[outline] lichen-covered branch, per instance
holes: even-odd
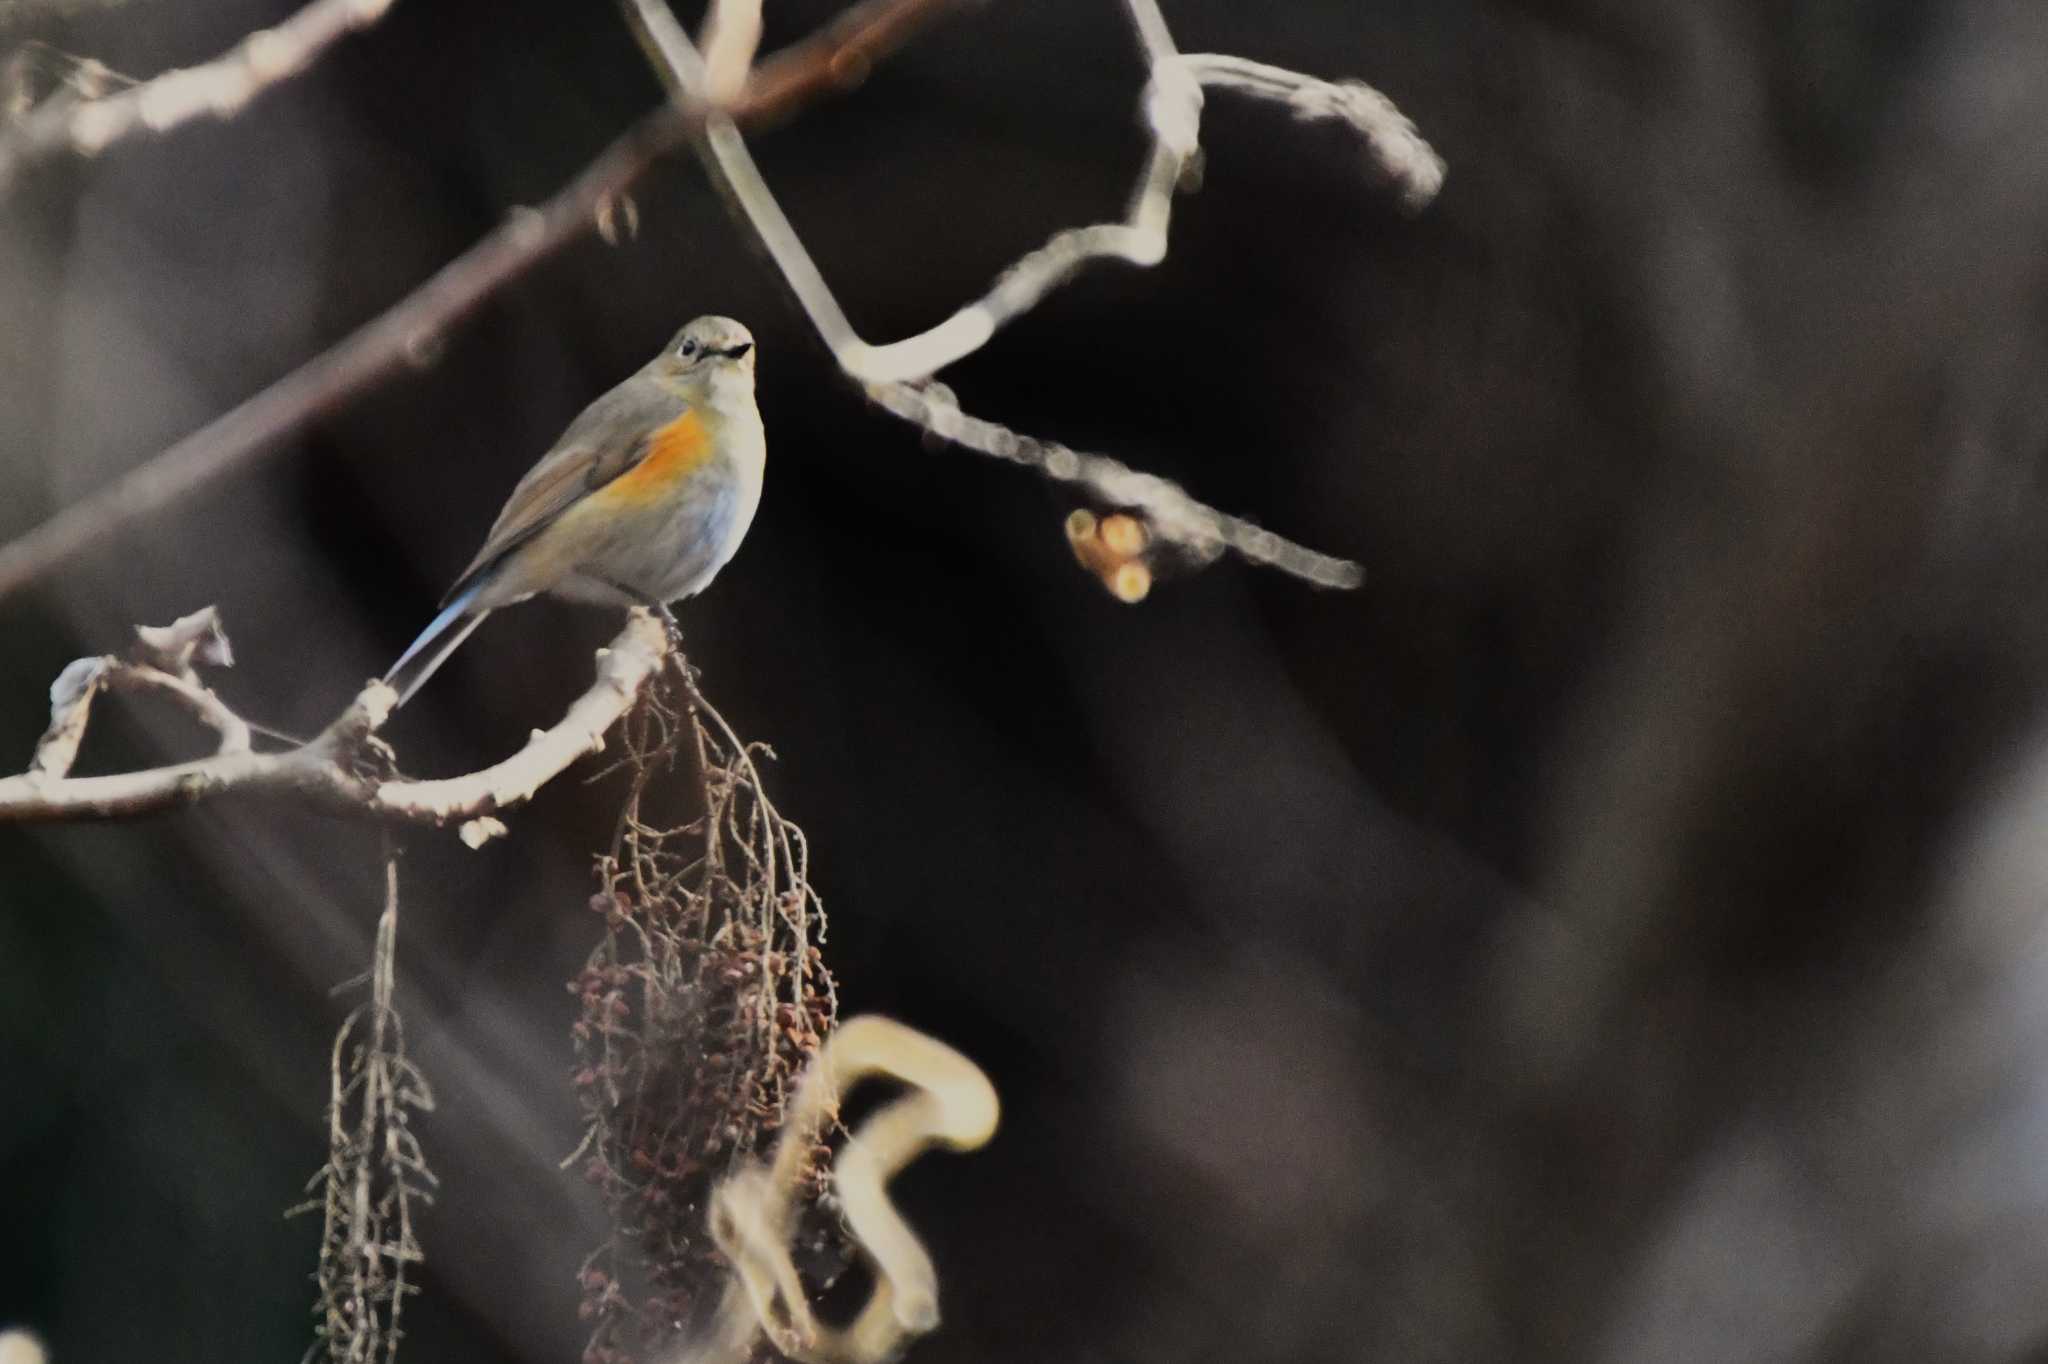
[[[490,816],[524,802],[582,756],[603,750],[605,733],[631,708],[671,654],[668,631],[650,613],[636,609],[619,635],[599,653],[596,679],[559,720],[501,763],[458,777],[418,781],[398,775],[393,753],[377,736],[397,698],[384,682],[372,681],[318,737],[279,753],[251,751],[248,725],[194,677],[148,661],[147,643],[126,659],[90,658],[69,665],[52,687],[52,718],[29,771],[0,780],[0,823],[135,816],[160,811],[239,791],[284,794],[326,809],[389,822],[441,826],[461,822],[472,844],[504,830]],[[222,735],[220,750],[211,757],[139,771],[90,776],[69,775],[96,696],[109,686],[152,689],[166,693]],[[210,609],[179,622],[219,627]]]

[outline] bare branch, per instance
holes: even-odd
[[[279,448],[283,442],[393,372],[426,364],[438,336],[473,312],[490,295],[591,228],[652,164],[701,128],[707,107],[667,105],[642,119],[543,206],[514,208],[503,225],[444,267],[406,298],[311,361],[97,492],[59,511],[27,534],[0,549],[0,599],[10,595],[102,537],[189,494],[230,470]],[[749,125],[778,122],[818,95],[852,84],[868,67],[957,0],[867,0],[829,26],[771,56],[756,68],[730,112]]]
[[[535,733],[520,751],[496,765],[461,777],[423,781],[398,778],[390,751],[376,736],[397,699],[389,685],[375,680],[315,740],[281,753],[248,752],[247,726],[201,686],[166,673],[114,659],[82,660],[68,668],[53,689],[53,719],[29,772],[0,780],[0,823],[122,817],[152,813],[243,790],[286,794],[326,809],[387,821],[438,826],[476,820],[523,803],[583,755],[602,750],[605,732],[631,707],[671,654],[668,632],[649,613],[636,609],[619,635],[600,653],[596,680],[555,726]],[[133,772],[87,777],[68,776],[94,693],[115,681],[167,691],[222,733],[222,751],[207,759]]]
[[[0,1364],[48,1364],[48,1354],[40,1338],[25,1330],[9,1329],[0,1331]]]
[[[1077,451],[1057,442],[1042,441],[963,412],[943,384],[888,383],[868,386],[868,396],[887,411],[961,447],[1030,467],[1056,481],[1077,483],[1108,504],[1141,511],[1154,536],[1173,543],[1199,563],[1211,562],[1228,549],[1254,564],[1271,567],[1322,587],[1355,588],[1363,579],[1363,570],[1355,563],[1318,552],[1193,499],[1174,482],[1132,469],[1111,457]]]
[[[30,776],[61,779],[68,774],[83,740],[92,702],[103,684],[110,660],[105,658],[85,658],[76,660],[61,672],[50,688],[51,720],[33,755]]]
[[[111,666],[106,671],[104,685],[117,689],[152,691],[167,695],[179,703],[197,720],[215,731],[220,739],[217,755],[228,756],[248,752],[252,745],[251,726],[228,707],[213,691],[193,679],[128,662],[108,660]]]
[[[759,1333],[766,1333],[776,1350],[805,1364],[884,1364],[939,1323],[937,1274],[925,1249],[886,1194],[886,1185],[903,1167],[936,1144],[966,1152],[984,1145],[996,1130],[1000,1102],[984,1072],[951,1047],[887,1018],[870,1015],[849,1020],[832,1032],[811,1062],[791,1102],[771,1162],[742,1161],[711,1194],[711,1235],[734,1269],[708,1337],[678,1358],[691,1364],[735,1364],[747,1358]],[[833,1188],[854,1243],[872,1267],[875,1286],[863,1308],[843,1327],[820,1322],[813,1313],[790,1253],[802,1176],[844,1097],[864,1079],[877,1075],[900,1081],[911,1091],[875,1113],[851,1134],[833,1165]]]
[[[204,65],[171,71],[116,93],[84,100],[60,96],[48,100],[0,135],[0,192],[4,192],[27,164],[65,150],[89,156],[136,132],[161,133],[201,117],[230,118],[264,90],[299,73],[342,37],[373,24],[386,12],[393,0],[315,0],[278,26],[250,34],[228,52]]]
[[[151,667],[183,677],[193,677],[195,664],[225,667],[233,667],[233,651],[216,607],[209,605],[164,627],[137,626],[136,660]]]
[[[582,756],[603,751],[605,734],[630,708],[667,659],[672,644],[663,626],[649,613],[636,609],[626,627],[600,655],[596,681],[551,729],[534,732],[524,749],[494,766],[461,777],[431,781],[386,781],[376,788],[372,811],[412,822],[444,824],[457,819],[468,819],[525,803],[539,789]]]
[[[722,105],[730,103],[743,90],[762,32],[761,0],[713,0],[705,23],[702,42],[707,68],[707,92],[711,100]]]
[[[207,607],[163,628],[137,627],[138,640],[129,659],[106,656],[81,658],[66,667],[50,687],[51,721],[31,761],[30,775],[42,779],[62,779],[69,773],[89,722],[92,702],[103,689],[156,691],[169,696],[220,737],[219,756],[246,752],[251,746],[251,728],[200,681],[192,666],[195,660],[217,666],[232,666],[232,652],[214,607]]]
[[[16,47],[0,65],[0,125],[22,120],[39,105],[49,100],[75,102],[95,99],[117,89],[138,83],[95,59],[72,54],[43,41],[33,39]]]
[[[1359,565],[1318,553],[1198,502],[1170,481],[1136,473],[1119,462],[1032,438],[965,414],[943,386],[920,382],[985,345],[995,333],[1093,261],[1111,259],[1151,267],[1166,257],[1173,196],[1199,143],[1203,85],[1210,84],[1287,103],[1302,118],[1344,120],[1364,137],[1379,168],[1399,185],[1405,205],[1417,209],[1434,195],[1442,180],[1443,164],[1386,97],[1358,82],[1335,84],[1231,56],[1179,55],[1154,0],[1126,0],[1152,74],[1145,105],[1154,142],[1125,221],[1065,230],[1006,270],[986,294],[923,333],[879,346],[860,338],[766,183],[732,120],[715,113],[707,119],[699,153],[768,253],[837,363],[879,406],[965,448],[1024,464],[1054,479],[1079,483],[1100,499],[1141,512],[1157,536],[1202,563],[1226,550],[1320,585],[1351,588],[1363,580]],[[625,0],[628,18],[679,107],[693,107],[712,96],[717,73],[690,42],[664,0]],[[1124,601],[1140,600],[1151,587],[1150,566],[1131,561],[1104,582]]]
[[[1235,56],[1194,53],[1178,59],[1182,70],[1204,86],[1229,90],[1287,104],[1303,120],[1333,120],[1347,123],[1363,137],[1378,169],[1399,188],[1403,207],[1417,212],[1435,197],[1445,178],[1445,163],[1419,134],[1414,125],[1385,95],[1360,81],[1329,82]]]

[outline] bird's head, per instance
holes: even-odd
[[[751,392],[756,361],[754,341],[747,328],[731,318],[707,314],[688,323],[674,336],[652,365],[658,377],[684,395],[699,398],[736,387]]]

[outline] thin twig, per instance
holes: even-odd
[[[299,73],[342,37],[376,23],[393,0],[314,0],[278,26],[251,33],[228,52],[204,65],[174,70],[115,93],[91,99],[53,98],[0,133],[0,193],[4,193],[26,165],[67,150],[90,156],[137,132],[161,133],[201,117],[230,118],[265,90]]]
[[[1364,572],[1356,563],[1315,551],[1243,519],[1226,514],[1196,500],[1170,480],[1137,471],[1108,456],[1077,451],[1059,442],[1043,441],[961,411],[946,385],[871,384],[866,393],[877,405],[939,437],[967,449],[1029,467],[1056,481],[1079,484],[1110,505],[1141,509],[1154,534],[1177,545],[1196,563],[1211,562],[1228,549],[1251,563],[1272,568],[1319,586],[1343,589],[1358,587]]]
[[[1177,59],[1182,69],[1203,86],[1233,91],[1289,105],[1299,119],[1340,121],[1350,126],[1363,138],[1378,170],[1398,188],[1403,208],[1418,212],[1440,191],[1446,171],[1444,161],[1419,134],[1414,125],[1385,95],[1361,81],[1328,82],[1285,69],[1230,55],[1192,54]]]
[[[197,490],[221,475],[280,447],[290,438],[396,370],[426,364],[438,338],[500,288],[584,233],[661,157],[681,145],[703,122],[707,107],[669,104],[642,119],[540,208],[516,208],[500,226],[393,307],[320,355],[112,483],[60,511],[0,551],[0,600],[106,535]],[[809,37],[780,50],[757,67],[730,112],[749,125],[779,122],[813,98],[845,86],[955,0],[868,0]]]
[[[118,660],[109,660],[110,666],[104,684],[116,689],[158,692],[173,697],[196,720],[214,730],[219,737],[218,755],[231,755],[250,751],[252,741],[251,726],[225,704],[212,690],[190,679]]]

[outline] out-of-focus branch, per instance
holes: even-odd
[[[1315,551],[1240,518],[1221,512],[1195,499],[1170,480],[1137,471],[1108,456],[1077,451],[1058,442],[1043,441],[963,412],[945,384],[887,383],[868,387],[869,398],[887,411],[961,447],[1032,468],[1053,480],[1081,485],[1109,505],[1141,509],[1153,537],[1173,544],[1198,563],[1212,562],[1227,549],[1254,564],[1274,568],[1321,587],[1354,588],[1362,581],[1363,571],[1356,563]],[[1104,585],[1127,602],[1143,598],[1145,591],[1127,595],[1106,577]]]
[[[237,466],[280,447],[284,441],[395,371],[425,364],[441,334],[474,311],[492,293],[589,230],[657,159],[679,146],[702,125],[708,106],[669,104],[641,120],[544,205],[514,209],[503,225],[444,267],[406,298],[311,361],[97,492],[61,510],[27,534],[0,549],[0,598],[6,597],[116,529],[168,505]],[[731,107],[732,116],[749,124],[777,122],[821,94],[852,84],[876,61],[957,0],[866,0],[823,29],[763,60]]]
[[[309,742],[276,754],[249,751],[247,724],[197,682],[132,659],[91,658],[69,666],[52,687],[52,721],[29,772],[0,780],[0,823],[124,817],[156,812],[235,792],[271,792],[305,800],[318,807],[385,821],[442,826],[461,821],[472,844],[504,831],[490,815],[523,803],[580,757],[603,749],[605,733],[628,711],[671,654],[670,635],[651,614],[636,609],[621,632],[599,655],[598,677],[555,726],[534,733],[525,746],[499,764],[459,777],[420,781],[397,776],[393,752],[376,736],[395,704],[397,694],[384,682],[373,680],[326,730]],[[145,686],[165,691],[222,734],[222,750],[210,758],[133,772],[83,777],[68,776],[97,694],[106,685]]]
[[[1426,206],[1440,190],[1446,173],[1443,160],[1420,136],[1413,123],[1383,94],[1361,81],[1328,82],[1288,70],[1229,55],[1191,54],[1177,59],[1181,70],[1202,86],[1228,90],[1285,104],[1303,121],[1329,120],[1346,123],[1362,137],[1378,170],[1398,189],[1403,207],[1415,212]]]
[[[137,132],[161,133],[201,117],[232,118],[262,91],[299,73],[342,37],[373,24],[388,10],[393,0],[314,0],[278,26],[250,34],[228,52],[204,65],[174,70],[115,93],[82,100],[60,93],[0,133],[0,193],[5,191],[26,165],[65,150],[90,156]]]
[[[736,98],[744,87],[762,32],[761,0],[713,0],[704,26],[703,47],[707,70],[707,94],[713,102],[724,105]]]
[[[0,128],[22,121],[41,104],[53,100],[71,103],[97,99],[116,89],[134,86],[137,82],[92,58],[72,54],[41,40],[31,40],[16,47],[0,65]]]
[[[1363,579],[1359,565],[1314,551],[1198,502],[1170,481],[1134,472],[1119,462],[1032,438],[963,413],[947,389],[927,382],[936,372],[983,347],[995,333],[1093,261],[1109,259],[1150,267],[1166,257],[1173,196],[1198,145],[1204,84],[1287,103],[1302,118],[1346,121],[1364,138],[1379,169],[1398,185],[1403,203],[1413,210],[1429,202],[1442,183],[1443,164],[1389,100],[1359,81],[1337,84],[1230,56],[1179,54],[1154,0],[1125,0],[1152,73],[1145,108],[1154,142],[1124,221],[1068,229],[1013,264],[986,293],[924,333],[877,346],[859,336],[761,175],[733,121],[718,113],[707,118],[699,152],[782,274],[789,288],[844,372],[884,409],[962,447],[1024,464],[1054,479],[1077,483],[1104,501],[1141,511],[1154,535],[1201,563],[1226,551],[1321,585],[1351,588]],[[691,43],[664,0],[624,0],[626,13],[678,107],[693,107],[715,96],[720,70]],[[1133,572],[1110,589],[1127,602],[1143,597]]]
[[[677,1357],[671,1364],[740,1364],[764,1332],[776,1350],[804,1364],[881,1364],[899,1357],[908,1342],[938,1326],[938,1280],[930,1256],[888,1197],[885,1186],[903,1167],[936,1144],[964,1152],[981,1147],[993,1136],[999,1117],[998,1095],[984,1073],[956,1050],[890,1019],[869,1015],[847,1021],[831,1032],[809,1065],[786,1114],[771,1162],[741,1161],[711,1194],[710,1230],[734,1271],[707,1336]],[[867,1302],[845,1327],[817,1321],[791,1256],[801,1181],[813,1153],[848,1092],[871,1075],[894,1079],[911,1090],[874,1114],[849,1136],[833,1165],[833,1188],[855,1246],[870,1263],[875,1283]]]

